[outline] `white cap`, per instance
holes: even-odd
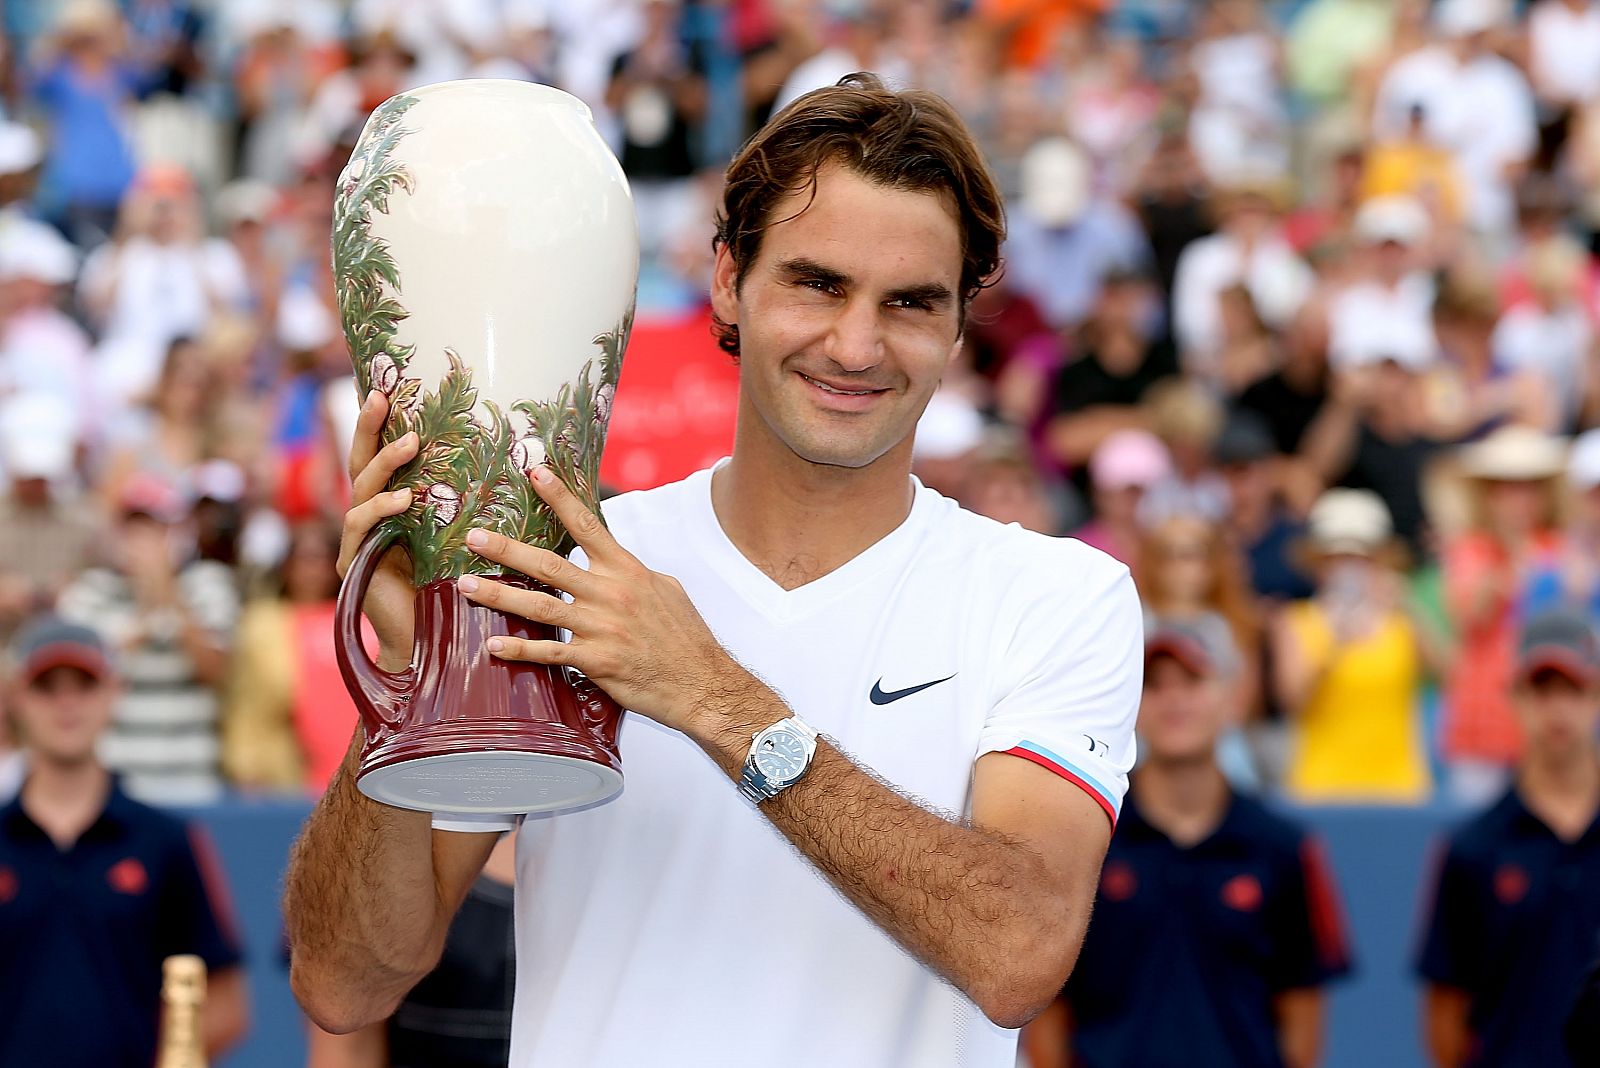
[[[1507,22],[1508,12],[1503,0],[1441,0],[1434,9],[1433,20],[1437,31],[1447,37],[1464,37],[1487,31]]]
[[[1080,219],[1089,203],[1091,188],[1090,164],[1087,155],[1069,140],[1057,136],[1038,141],[1025,152],[1020,163],[1021,204],[1026,211],[1047,227],[1066,227]]]
[[[1577,492],[1584,493],[1600,485],[1600,429],[1592,429],[1581,434],[1573,441],[1568,460],[1567,475],[1570,486]]]
[[[303,287],[293,287],[285,291],[280,301],[276,325],[278,340],[287,349],[293,351],[308,351],[318,349],[332,340],[339,329],[333,315],[316,294]]]
[[[1565,470],[1567,462],[1566,441],[1526,426],[1512,425],[1498,429],[1480,441],[1462,447],[1459,454],[1462,470],[1471,477],[1497,481],[1536,481],[1557,476]]]
[[[1375,313],[1360,320],[1342,323],[1330,346],[1330,357],[1337,368],[1347,369],[1390,362],[1417,374],[1428,370],[1437,358],[1437,343],[1430,323],[1420,317],[1398,313],[1380,314]]]
[[[1370,490],[1337,488],[1326,491],[1317,499],[1308,516],[1307,524],[1309,539],[1317,550],[1326,553],[1369,555],[1388,542],[1393,532],[1391,515],[1383,500]]]
[[[1431,223],[1425,208],[1416,198],[1405,195],[1393,195],[1369,199],[1359,208],[1354,221],[1355,234],[1363,241],[1372,244],[1395,242],[1410,248],[1426,238],[1431,228]]]
[[[0,175],[15,174],[30,170],[42,160],[42,147],[38,137],[30,127],[19,123],[0,121]]]
[[[70,284],[77,272],[77,254],[74,248],[51,227],[27,219],[7,225],[0,237],[0,280],[30,278],[54,285]]]
[[[251,179],[238,179],[223,187],[216,195],[216,208],[219,219],[226,225],[233,225],[245,221],[261,222],[267,219],[281,198],[277,189],[267,183]]]
[[[76,441],[75,430],[76,422],[70,407],[63,399],[53,394],[24,395],[15,396],[0,409],[0,458],[8,475],[13,478],[40,478],[55,482],[66,479],[72,472]]]

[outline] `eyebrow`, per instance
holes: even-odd
[[[790,278],[806,278],[848,288],[852,280],[846,273],[804,257],[795,257],[780,262],[777,266],[778,273]],[[953,298],[952,290],[944,284],[937,282],[924,282],[897,288],[888,292],[885,299],[889,301],[909,301],[935,307],[949,304]]]

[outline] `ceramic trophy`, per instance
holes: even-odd
[[[336,186],[332,260],[343,326],[361,394],[377,388],[391,403],[383,441],[417,431],[421,449],[389,486],[414,490],[411,508],[374,528],[355,557],[340,594],[336,641],[340,667],[367,726],[357,785],[365,794],[394,806],[445,813],[553,812],[604,801],[622,788],[617,736],[622,711],[598,687],[569,669],[496,660],[484,648],[489,636],[559,638],[556,630],[471,603],[456,588],[456,579],[474,573],[537,587],[470,552],[465,535],[479,526],[565,555],[573,541],[533,489],[527,473],[544,464],[596,512],[601,451],[632,317],[638,270],[637,228],[627,180],[581,101],[553,88],[509,80],[464,80],[431,85],[390,98],[372,113]],[[416,590],[414,650],[405,671],[383,671],[367,655],[359,639],[360,610],[371,576],[387,550],[398,543],[410,553]]]

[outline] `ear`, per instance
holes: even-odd
[[[730,325],[738,325],[738,268],[728,246],[724,243],[716,250],[710,294],[712,311],[719,320]]]

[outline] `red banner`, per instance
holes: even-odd
[[[636,321],[628,346],[613,408],[601,469],[601,481],[606,487],[620,491],[648,488],[676,481],[731,452],[737,408],[738,370],[729,356],[718,348],[711,333],[709,312],[700,312],[680,319]]]

